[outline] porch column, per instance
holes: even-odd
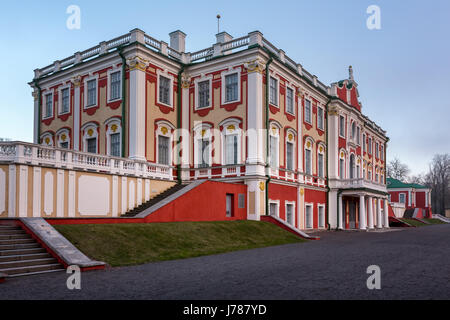
[[[368,197],[368,219],[369,229],[374,229],[373,212],[373,199],[372,197]]]
[[[377,228],[381,229],[382,228],[383,228],[382,220],[381,209],[381,198],[377,198]]]
[[[343,211],[343,207],[342,203],[343,203],[342,199],[342,195],[339,195],[338,200],[339,214],[340,212],[338,219],[338,228],[339,230],[343,230],[343,221],[345,214]]]
[[[386,199],[388,198],[384,199],[384,226],[385,228],[389,228],[389,218],[388,203],[388,199]]]
[[[367,226],[366,225],[366,216],[365,203],[365,199],[364,195],[360,195],[360,196],[359,221],[360,228],[361,230],[365,230]]]

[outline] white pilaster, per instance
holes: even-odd
[[[64,196],[65,192],[64,187],[64,170],[57,170],[57,182],[56,189],[57,197],[56,212],[56,216],[59,217],[64,217]]]
[[[118,176],[113,176],[112,179],[112,215],[113,217],[117,217],[118,215],[118,196],[119,192],[118,187]]]
[[[77,151],[80,151],[80,147],[79,143],[80,139],[80,110],[81,106],[80,99],[81,99],[80,90],[81,79],[80,77],[76,77],[72,79],[72,83],[74,87],[74,98],[73,117],[74,121],[73,136],[73,149]]]
[[[128,191],[127,184],[127,177],[122,177],[121,184],[121,214],[125,214],[127,211],[127,189]]]
[[[14,165],[10,165],[9,168],[9,184],[8,188],[9,192],[8,193],[8,217],[15,217],[16,215],[16,166]]]
[[[40,118],[39,111],[39,104],[40,98],[38,94],[38,90],[36,88],[33,93],[34,103],[34,122],[33,139],[33,143],[38,144],[40,143],[39,138],[40,138],[40,134],[38,131]]]
[[[369,229],[374,229],[373,209],[373,199],[372,197],[368,197],[368,225]]]
[[[379,198],[377,198],[377,228],[383,228],[382,220],[381,209],[381,199]]]
[[[338,224],[338,228],[339,230],[343,230],[343,224],[345,213],[343,211],[343,204],[342,195],[339,195],[338,200],[339,211]]]
[[[35,166],[33,169],[33,212],[32,216],[35,217],[41,217],[41,167]]]
[[[388,198],[384,199],[384,226],[385,228],[389,228],[389,222],[388,199],[386,199]]]
[[[360,199],[359,218],[359,222],[360,228],[361,230],[365,230],[367,228],[366,221],[366,216],[365,203],[365,199],[364,195],[360,195]]]
[[[148,64],[147,61],[139,57],[135,57],[128,60],[128,64],[130,67],[130,77],[129,82],[130,86],[129,99],[129,158],[144,161],[146,160],[145,151],[145,109],[146,103],[145,99],[146,95],[146,85],[145,70]]]
[[[19,166],[19,188],[18,192],[19,200],[19,207],[18,209],[19,213],[19,217],[27,217],[28,211],[27,213],[28,203],[28,166]]]
[[[68,217],[72,218],[76,216],[75,211],[75,200],[76,202],[75,195],[75,179],[76,175],[75,171],[69,171],[68,184]]]

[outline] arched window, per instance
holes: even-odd
[[[270,158],[270,167],[274,170],[278,170],[279,164],[279,146],[280,128],[277,123],[272,123],[270,126],[269,148],[270,148],[269,152]]]
[[[241,131],[240,126],[241,120],[233,118],[232,119],[228,119],[222,122],[220,126],[222,129],[222,164],[227,165],[235,165],[241,163]]]
[[[355,159],[355,155],[352,153],[350,156],[350,168],[349,166],[350,179],[355,179],[356,175],[355,173],[356,167]]]
[[[313,171],[312,167],[313,161],[312,157],[313,153],[313,146],[314,142],[311,138],[307,138],[305,142],[304,148],[305,152],[305,160],[304,158],[305,164],[305,174],[308,175],[313,175]]]
[[[325,176],[325,153],[326,149],[324,144],[320,143],[318,146],[317,155],[317,163],[318,167],[317,172],[319,178],[324,178]]]
[[[360,179],[361,175],[361,159],[358,155],[357,159],[356,168],[356,178],[359,179]]]
[[[60,129],[56,134],[56,139],[57,141],[56,146],[60,148],[67,149],[71,148],[70,147],[70,133],[69,129]]]
[[[156,129],[155,133],[156,145],[157,146],[156,150],[157,154],[156,155],[157,163],[164,165],[172,165],[172,151],[173,131],[175,128],[170,122],[166,121],[160,121],[156,123]]]
[[[292,171],[293,171],[295,167],[295,150],[296,132],[290,129],[286,131],[286,169]]]
[[[197,125],[194,129],[194,164],[196,168],[206,168],[212,166],[212,134],[211,130],[212,126],[208,124],[202,124]]]
[[[341,150],[339,156],[339,175],[340,179],[344,179],[346,178],[345,161],[345,157],[346,155],[344,150]]]
[[[106,130],[107,150],[107,154],[111,156],[120,157],[122,156],[122,143],[121,134],[122,136],[121,120],[118,118],[113,118],[105,122]]]
[[[53,147],[54,145],[53,133],[49,132],[45,132],[47,133],[42,134],[41,139],[41,144],[46,146]]]
[[[94,123],[87,123],[82,127],[81,132],[82,130],[83,144],[83,151],[85,152],[94,153],[98,153],[99,151],[98,135],[99,135],[98,129],[98,125]]]
[[[353,120],[351,128],[351,134],[352,140],[355,140],[356,138],[356,124]]]

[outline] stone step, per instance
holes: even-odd
[[[24,230],[21,227],[17,226],[4,225],[0,225],[0,232],[10,230]]]
[[[23,230],[16,230],[9,229],[5,230],[0,230],[0,235],[12,235],[25,234],[27,233]]]
[[[40,253],[24,254],[16,255],[0,256],[0,263],[4,262],[17,261],[23,261],[39,259],[49,258],[53,257],[48,253],[46,252],[42,252]]]
[[[25,267],[32,266],[37,266],[51,264],[56,264],[57,260],[54,258],[50,257],[50,258],[37,259],[33,260],[13,261],[0,263],[0,272],[2,272],[7,273],[2,270],[13,268]]]
[[[27,255],[41,253],[47,253],[47,252],[44,248],[40,247],[33,247],[35,248],[16,249],[12,249],[8,250],[0,251],[0,257],[4,257],[22,255]]]
[[[0,234],[0,241],[3,240],[21,239],[31,239],[31,236],[25,233],[21,233],[17,234],[8,234],[6,235]]]
[[[61,264],[57,263],[52,263],[54,264],[32,265],[34,266],[17,267],[9,268],[1,270],[1,272],[6,274],[9,276],[29,275],[31,273],[36,273],[45,271],[56,270],[64,270],[63,266]]]
[[[13,278],[17,277],[30,276],[44,274],[48,273],[61,272],[66,270],[61,266],[62,267],[58,269],[44,270],[46,271],[32,272],[25,273],[19,274],[21,273],[8,276],[8,278]]]
[[[16,245],[23,244],[29,244],[36,243],[36,241],[30,237],[27,239],[16,239],[0,240],[0,246],[5,245],[13,245],[18,244]]]
[[[22,244],[0,245],[0,251],[6,251],[10,250],[25,249],[38,248],[41,246],[36,242],[32,243],[24,244]],[[1,252],[0,254],[1,256]]]

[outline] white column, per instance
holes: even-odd
[[[265,161],[265,146],[263,146],[264,141],[263,118],[263,103],[262,74],[264,67],[259,60],[255,60],[246,64],[248,71],[248,91],[247,95],[248,99],[248,126],[247,130],[248,136],[248,152],[246,161],[247,165],[247,174],[255,174],[264,175],[264,166],[257,166]]]
[[[183,77],[181,86],[182,88],[182,128],[180,133],[182,138],[182,144],[181,142],[182,150],[181,167],[186,170],[182,170],[182,176],[181,174],[183,180],[190,180],[190,171],[188,170],[190,167],[190,141],[189,122],[190,115],[189,102],[189,97],[190,79],[186,77]]]
[[[342,195],[339,195],[338,200],[339,213],[338,222],[338,228],[339,230],[343,230],[343,224],[345,213],[343,211],[343,206]]]
[[[80,139],[80,110],[81,106],[80,99],[81,99],[80,90],[81,78],[79,77],[74,77],[76,78],[72,79],[72,83],[74,87],[74,104],[73,117],[74,121],[73,136],[73,149],[77,151],[80,151],[80,147],[79,143]]]
[[[38,90],[35,88],[32,95],[33,95],[34,101],[34,123],[33,138],[33,142],[36,144],[40,144],[40,140],[39,142],[40,136],[40,132],[38,132],[39,123],[40,119],[39,108],[39,104],[40,98],[38,94]]]
[[[19,205],[18,210],[19,217],[23,218],[28,216],[28,166],[18,166],[19,172],[19,177],[18,196],[19,200],[18,205]]]
[[[135,57],[127,61],[130,68],[130,74],[129,81],[130,85],[129,100],[129,158],[144,161],[146,160],[145,149],[145,109],[146,103],[145,99],[146,95],[146,83],[145,72],[148,62],[140,57]]]
[[[369,229],[374,229],[373,209],[373,199],[372,197],[368,197],[368,225]]]
[[[360,228],[361,230],[365,230],[367,226],[366,225],[366,216],[365,203],[365,199],[364,195],[360,195],[360,206],[359,210],[360,212],[359,216],[360,222],[359,221]]]
[[[385,228],[389,228],[389,222],[388,199],[386,199],[388,198],[384,199],[384,226]]]
[[[381,199],[379,198],[376,199],[377,205],[377,228],[383,228],[382,220],[381,209]]]
[[[298,109],[296,110],[297,114],[297,127],[299,128],[298,137],[303,137],[302,126],[303,128],[303,120],[302,115],[303,117],[302,106],[302,95],[301,93],[297,95],[297,97]],[[304,143],[302,138],[297,138],[297,147],[298,159],[298,170],[299,172],[303,172],[303,153],[304,147],[303,143]]]

